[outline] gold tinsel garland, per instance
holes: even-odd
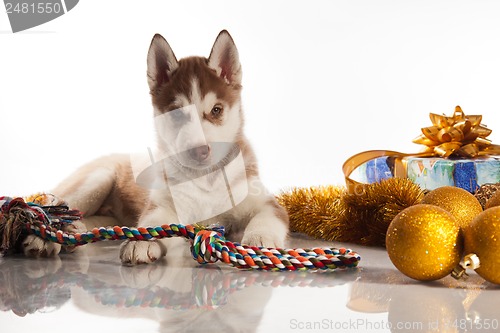
[[[331,241],[348,242],[366,245],[384,246],[387,229],[391,221],[399,212],[408,207],[418,203],[423,199],[424,193],[418,185],[414,184],[411,180],[403,178],[391,178],[378,183],[365,185],[359,193],[348,193],[344,187],[338,186],[323,186],[307,188],[295,188],[284,192],[277,196],[279,203],[287,209],[290,219],[290,231],[295,232],[300,232],[313,237]]]
[[[389,178],[378,183],[368,184],[362,184],[355,193],[349,193],[344,186],[321,186],[306,188],[295,188],[283,192],[277,196],[277,200],[288,212],[290,220],[290,231],[303,233],[315,238],[330,241],[347,242],[375,246],[385,246],[386,233],[389,225],[397,214],[406,208],[420,203],[423,199],[426,192],[410,180],[406,178]],[[500,190],[500,183],[495,184],[483,184],[474,195],[484,209],[487,201],[491,198],[491,205],[500,205],[500,195],[495,193]]]

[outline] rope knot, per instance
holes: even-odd
[[[224,236],[216,231],[210,230],[200,230],[195,236],[193,240],[191,248],[191,252],[193,257],[198,263],[202,264],[211,263],[215,263],[218,259],[217,252],[221,253],[220,252],[221,247],[225,244],[225,240]]]

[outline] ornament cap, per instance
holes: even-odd
[[[472,253],[465,256],[459,264],[453,270],[451,274],[452,277],[458,280],[469,277],[468,276],[467,272],[466,274],[466,269],[470,269],[475,270],[480,267],[480,262],[479,257],[475,254]]]
[[[479,257],[475,254],[471,253],[473,254],[470,254],[466,255],[460,263],[460,267],[461,266],[465,269],[469,268],[470,269],[475,270],[480,267],[480,261]]]
[[[467,272],[466,274],[466,269],[459,264],[459,265],[456,266],[451,273],[451,276],[457,280],[466,279],[468,276]]]

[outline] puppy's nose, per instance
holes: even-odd
[[[203,145],[205,146],[202,146],[190,149],[189,153],[192,159],[193,159],[199,162],[203,162],[204,161],[209,157],[210,153],[210,147],[207,145]]]

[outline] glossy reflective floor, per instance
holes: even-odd
[[[484,281],[474,273],[465,281],[457,281],[450,277],[430,283],[421,283],[407,278],[394,268],[383,249],[349,246],[361,254],[362,258],[359,269],[324,272],[273,272],[241,271],[223,264],[199,266],[188,254],[188,244],[182,240],[176,253],[155,264],[132,267],[122,266],[118,260],[118,242],[103,242],[86,246],[71,254],[65,253],[53,259],[30,259],[22,257],[5,257],[0,259],[0,332],[275,332],[499,332],[500,308],[500,288]],[[337,246],[341,244],[308,239],[300,235],[292,235],[288,247]]]

